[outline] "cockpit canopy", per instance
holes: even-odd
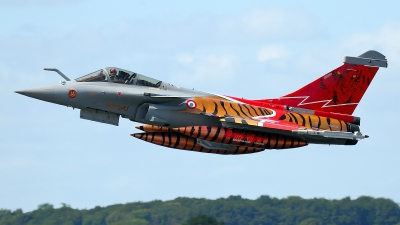
[[[143,86],[154,87],[158,88],[162,82],[158,80],[130,71],[114,67],[107,67],[107,68],[99,70],[76,79],[74,79],[78,82],[110,82],[123,84]]]

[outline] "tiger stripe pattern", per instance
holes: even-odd
[[[250,119],[257,116],[261,116],[270,115],[274,113],[270,110],[265,108],[244,104],[224,100],[221,98],[205,98],[199,97],[194,99],[197,105],[196,108],[200,114],[210,115],[218,117],[239,117],[245,119]]]
[[[281,149],[301,147],[309,144],[306,141],[299,139],[282,135],[271,134],[267,133],[260,133],[256,132],[233,129],[223,127],[211,126],[190,126],[186,127],[173,128],[178,132],[186,135],[193,138],[198,138],[209,141],[219,143],[227,144],[231,144],[237,146],[245,146],[257,148],[270,149]]]
[[[240,124],[255,126],[258,126],[258,123],[259,121],[251,119],[246,119],[235,117],[227,117],[225,118],[221,118],[220,121],[223,122],[228,122]]]
[[[134,127],[136,128],[143,131],[148,132],[176,132],[173,129],[165,127],[158,126],[152,125],[143,125],[142,126],[138,126]]]
[[[148,132],[146,133],[141,133],[131,134],[131,136],[135,137],[144,141],[162,146],[171,148],[191,151],[217,154],[226,155],[249,154],[264,151],[264,148],[258,148],[238,146],[235,147],[235,150],[227,150],[211,149],[205,148],[197,143],[196,139],[180,133],[164,132]]]
[[[349,131],[347,123],[342,120],[341,120],[325,117],[315,115],[305,114],[301,114],[293,112],[292,112],[282,115],[279,119],[279,120],[283,120],[294,123],[313,129],[318,129],[332,131],[338,131],[347,132]]]

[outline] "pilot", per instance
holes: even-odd
[[[116,80],[116,72],[115,68],[111,68],[110,71],[110,77],[112,81],[115,80]]]

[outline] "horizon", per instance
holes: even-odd
[[[111,207],[117,205],[122,205],[134,203],[148,203],[160,201],[165,202],[174,201],[181,198],[194,199],[202,199],[209,200],[213,201],[221,199],[228,199],[231,197],[239,197],[244,200],[248,200],[255,201],[260,198],[266,196],[271,198],[272,199],[284,200],[287,199],[294,197],[295,198],[299,197],[303,200],[307,200],[322,199],[330,201],[339,201],[348,198],[352,201],[356,200],[363,197],[369,197],[375,199],[384,199],[393,201],[396,204],[400,206],[400,203],[396,202],[389,198],[385,198],[369,196],[359,196],[356,198],[352,198],[349,196],[344,197],[339,199],[328,199],[323,197],[303,198],[300,196],[288,196],[280,198],[275,197],[267,195],[261,195],[258,197],[253,199],[249,198],[243,198],[242,196],[238,195],[232,195],[225,197],[221,197],[210,199],[212,198],[192,197],[182,197],[184,196],[177,197],[173,199],[165,200],[156,199],[147,201],[137,201],[121,203],[116,203],[104,206],[100,206],[98,205],[94,206],[91,208],[78,208],[74,207],[69,204],[64,202],[60,203],[59,207],[51,203],[43,203],[38,205],[37,208],[30,211],[24,211],[20,208],[15,209],[13,210],[4,208],[0,208],[0,212],[2,210],[9,210],[12,212],[14,212],[18,210],[22,210],[24,214],[25,213],[29,213],[40,209],[41,206],[45,205],[49,205],[53,207],[55,209],[60,209],[64,207],[66,207],[77,210],[90,210],[94,209],[98,207],[103,208]]]

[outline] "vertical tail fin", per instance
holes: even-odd
[[[372,50],[366,52],[358,57],[350,57],[346,56],[344,60],[344,64],[296,91],[276,99],[269,99],[277,103],[289,106],[309,109],[321,111],[338,113],[351,115],[354,111],[380,67],[387,67],[387,61],[385,56],[378,52]]]

